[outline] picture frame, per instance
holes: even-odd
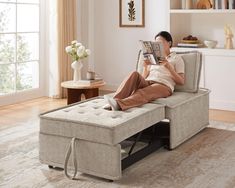
[[[145,0],[119,0],[119,26],[122,27],[145,27]]]

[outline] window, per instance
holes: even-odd
[[[0,0],[0,95],[3,96],[8,94],[12,94],[37,88],[39,88],[39,49],[40,27],[39,23],[40,9],[40,0]]]

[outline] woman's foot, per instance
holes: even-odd
[[[116,111],[120,110],[120,107],[116,101],[116,100],[111,97],[107,95],[104,95],[104,98],[106,102],[110,105],[113,111]]]
[[[102,108],[106,110],[112,110],[111,106],[108,104],[107,104],[102,107]]]

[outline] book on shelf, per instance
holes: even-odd
[[[228,9],[228,0],[222,0],[222,9]]]
[[[164,54],[164,49],[162,43],[154,41],[142,41],[141,39],[140,43],[141,41],[142,48],[144,59],[144,60],[148,60],[152,63],[150,64],[157,64],[155,65],[159,64],[159,62],[165,59]]]
[[[103,82],[103,79],[101,78],[96,78],[93,80],[86,79],[82,80],[79,80],[79,84],[89,85],[92,84],[99,84]]]
[[[224,0],[217,0],[218,2],[218,9],[222,9],[222,1]]]
[[[235,0],[215,0],[214,4],[215,2],[214,8],[217,9],[235,9]]]
[[[204,45],[200,43],[178,43],[177,46],[180,47],[185,47],[196,48],[201,47]]]
[[[220,9],[221,7],[221,0],[215,0],[215,9]]]
[[[228,9],[233,9],[233,0],[228,0]]]
[[[235,9],[235,0],[228,0],[228,9]]]

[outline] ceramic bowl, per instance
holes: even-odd
[[[217,41],[211,40],[205,40],[204,43],[208,48],[215,48],[217,44]]]

